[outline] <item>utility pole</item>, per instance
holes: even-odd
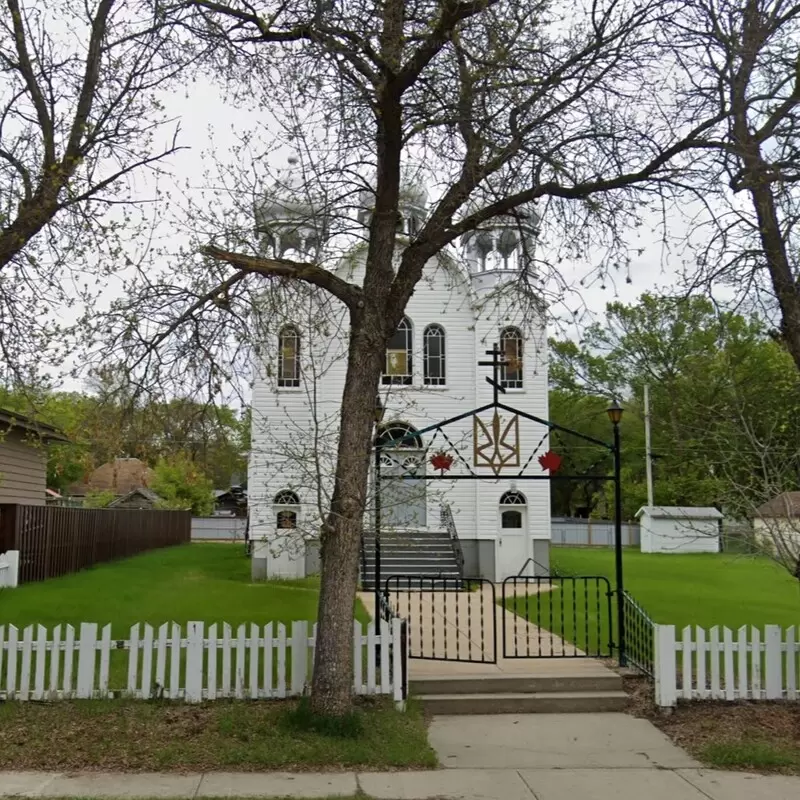
[[[649,387],[646,383],[644,386],[644,410],[645,432],[646,462],[647,505],[651,508],[654,504],[653,478],[652,467],[651,444],[650,410],[649,401]]]

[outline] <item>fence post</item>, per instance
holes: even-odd
[[[782,673],[782,628],[777,625],[766,625],[764,642],[765,648],[765,696],[767,700],[777,700],[783,698]]]
[[[197,703],[202,702],[204,639],[204,623],[200,621],[190,621],[187,625],[186,678],[185,697],[186,703]],[[212,658],[216,659],[216,653],[209,653],[209,660]]]
[[[19,550],[10,550],[0,555],[0,588],[17,588],[19,581]]]
[[[97,631],[98,627],[96,623],[81,623],[80,630],[77,689],[76,695],[77,699],[91,699],[93,695],[95,673],[96,655]]]
[[[656,705],[663,708],[673,708],[677,702],[676,636],[674,626],[656,624],[654,641],[655,645],[654,661],[655,695]]]
[[[291,676],[290,691],[293,696],[302,695],[304,690],[307,678],[308,650],[308,621],[293,621],[291,632]]]

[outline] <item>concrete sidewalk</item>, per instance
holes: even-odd
[[[357,796],[379,800],[578,800],[794,800],[800,797],[800,778],[711,771],[699,769],[609,768],[538,769],[444,769],[435,771],[384,773],[256,773],[140,774],[89,773],[77,774],[0,772],[0,796],[96,798],[216,798],[229,797],[286,798],[328,798]]]
[[[623,714],[546,714],[433,717],[429,737],[443,767],[438,770],[403,772],[127,774],[91,773],[76,774],[0,772],[0,796],[99,798],[206,798],[221,797],[298,798],[358,797],[380,800],[629,800],[799,800],[800,777],[763,776],[705,770],[648,721]]]

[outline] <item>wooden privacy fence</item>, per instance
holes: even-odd
[[[743,626],[735,632],[728,628],[715,626],[708,631],[699,627],[685,627],[678,639],[674,625],[655,625],[655,683],[656,703],[662,707],[674,707],[679,700],[719,700],[728,701],[751,700],[799,700],[798,682],[800,678],[800,627],[765,626],[763,633],[759,628]]]
[[[0,504],[0,551],[19,550],[19,584],[33,582],[72,573],[96,564],[130,556],[150,550],[191,541],[191,514],[187,511],[168,511],[125,509],[88,509],[61,507]]]
[[[29,625],[21,631],[13,625],[0,626],[0,697],[10,700],[98,699],[123,696],[139,699],[164,698],[194,703],[225,698],[250,699],[275,699],[303,695],[310,678],[315,654],[316,626],[304,621],[293,622],[289,633],[283,623],[239,625],[235,632],[229,624],[205,626],[204,622],[188,622],[185,630],[176,623],[162,625],[155,630],[150,624],[134,624],[125,640],[113,640],[111,624],[100,629],[96,623],[82,623],[77,633],[73,625],[57,626],[51,631],[40,625]],[[380,629],[354,621],[353,634],[354,662],[354,693],[361,695],[390,695],[400,705],[407,695],[406,628],[402,620],[381,621]]]

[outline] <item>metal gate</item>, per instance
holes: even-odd
[[[486,579],[408,575],[393,575],[385,581],[384,602],[388,611],[408,621],[409,658],[418,659],[492,664],[497,662],[497,639],[496,622],[500,612],[494,583]]]
[[[613,654],[612,602],[612,590],[608,579],[602,576],[588,576],[566,577],[548,576],[534,577],[521,576],[505,578],[502,585],[502,658],[576,658],[609,657]]]

